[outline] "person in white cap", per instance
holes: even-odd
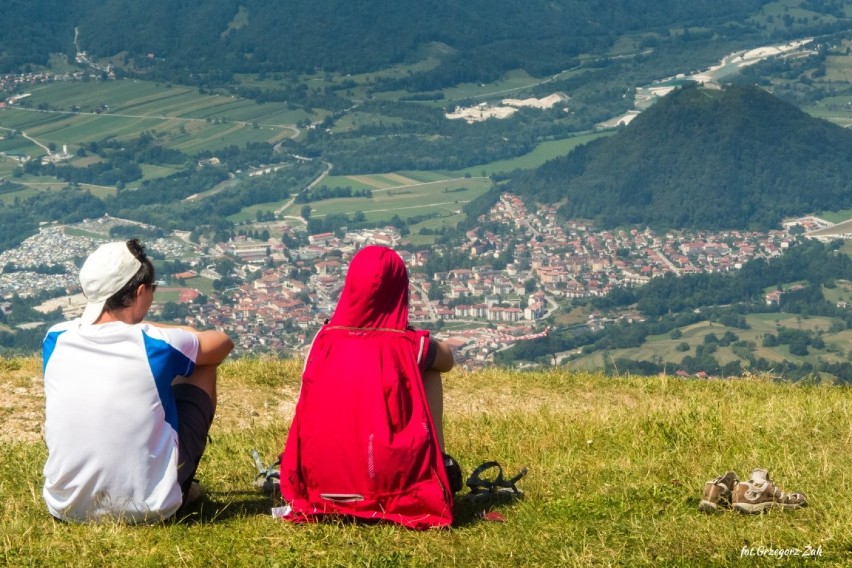
[[[43,364],[46,404],[45,435],[48,457],[44,467],[43,495],[51,515],[68,522],[95,522],[108,519],[131,523],[156,523],[172,517],[199,489],[192,479],[204,450],[216,405],[216,369],[234,347],[227,334],[214,330],[203,331],[143,321],[152,303],[156,288],[154,267],[137,239],[104,244],[89,256],[80,270],[80,282],[88,303],[81,318],[52,326],[43,342]]]

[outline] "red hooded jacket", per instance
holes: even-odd
[[[292,509],[284,518],[299,522],[330,514],[395,522],[416,530],[452,524],[452,496],[423,387],[419,363],[427,358],[429,332],[415,331],[408,326],[408,276],[403,261],[393,249],[372,245],[357,252],[350,265],[341,297],[330,321],[317,334],[305,364],[300,395],[281,461],[281,492]]]

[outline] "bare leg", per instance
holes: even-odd
[[[217,404],[216,387],[217,369],[218,365],[197,365],[192,375],[188,377],[177,377],[172,383],[172,385],[183,384],[181,383],[191,384],[203,390],[209,396],[213,406],[214,412]]]
[[[431,412],[436,431],[437,438],[441,451],[444,452],[443,415],[443,395],[442,378],[440,373],[433,369],[429,369],[422,374],[424,388],[428,406]]]

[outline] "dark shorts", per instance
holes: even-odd
[[[431,368],[435,362],[437,351],[437,347],[438,343],[436,339],[430,337],[426,358],[420,362],[420,367],[421,371],[425,371]]]
[[[185,496],[193,479],[200,460],[205,450],[209,431],[213,419],[214,411],[212,402],[207,393],[197,386],[184,383],[171,386],[177,406],[179,454],[178,459],[178,481]]]

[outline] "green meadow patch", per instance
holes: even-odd
[[[846,210],[832,211],[817,212],[815,216],[830,222],[835,223],[840,223],[852,219],[852,209],[844,209]]]
[[[530,471],[518,484],[525,494],[521,500],[472,503],[462,494],[457,500],[452,529],[417,532],[388,524],[365,524],[338,520],[298,526],[272,519],[270,511],[275,502],[252,489],[255,472],[249,452],[256,447],[267,462],[283,449],[299,387],[300,362],[248,358],[227,363],[220,371],[218,408],[207,450],[197,473],[207,494],[177,522],[142,528],[110,523],[87,527],[52,521],[41,498],[41,470],[46,455],[41,435],[44,403],[38,358],[0,359],[0,388],[4,426],[0,435],[0,485],[5,505],[0,511],[0,557],[5,565],[102,565],[417,566],[760,566],[780,561],[777,555],[814,554],[820,565],[840,566],[852,562],[852,508],[845,480],[852,465],[848,449],[851,401],[849,388],[772,382],[758,377],[698,381],[671,378],[609,378],[597,373],[554,371],[530,373],[491,368],[473,373],[454,371],[445,377],[445,425],[448,450],[459,460],[466,474],[483,461],[497,459],[510,475],[525,465]],[[802,510],[747,516],[728,511],[708,516],[697,511],[704,483],[730,469],[746,480],[754,467],[765,467],[784,490],[807,493],[810,505]],[[499,512],[505,522],[483,521],[481,512]]]
[[[354,190],[359,189],[371,189],[372,198],[339,198],[315,201],[309,203],[312,209],[311,217],[321,217],[333,214],[343,214],[352,215],[358,212],[363,212],[367,220],[374,221],[390,220],[395,214],[404,219],[408,217],[435,214],[441,218],[457,215],[466,203],[482,194],[491,187],[491,182],[486,178],[464,177],[422,182],[416,180],[407,173],[354,176],[331,176],[323,181],[326,187],[350,187]],[[293,203],[284,214],[298,215],[304,204]]]
[[[549,160],[566,155],[579,146],[601,137],[611,135],[615,132],[601,132],[599,133],[589,133],[565,139],[542,142],[532,151],[524,155],[511,159],[497,161],[460,170],[458,174],[481,175],[490,176],[496,174],[512,172],[517,169],[533,169],[538,167]]]
[[[505,74],[504,78],[496,82],[485,84],[478,84],[468,83],[444,89],[445,100],[441,102],[444,107],[447,101],[455,101],[474,98],[497,96],[505,98],[513,98],[516,94],[542,82],[541,80],[531,76],[522,70],[514,70]]]
[[[144,179],[156,179],[170,176],[181,170],[178,166],[172,167],[159,165],[147,164],[140,164]]]
[[[829,288],[823,287],[823,294],[826,300],[832,303],[845,302],[852,303],[852,281],[848,280],[837,280],[833,288]]]
[[[209,295],[214,291],[213,282],[211,279],[200,276],[187,279],[183,282],[185,287],[199,290],[202,294]]]
[[[13,156],[22,156],[33,155],[43,153],[43,149],[28,139],[18,135],[13,137],[7,132],[0,130],[5,135],[0,141],[0,152]],[[13,168],[18,167],[17,162],[10,157],[0,157],[0,167]],[[0,110],[0,121],[5,117],[4,113]]]
[[[269,211],[274,212],[278,210],[286,204],[289,199],[281,200],[274,202],[266,202],[246,207],[234,214],[226,217],[228,220],[236,224],[244,224],[251,223],[257,220],[257,216],[258,212],[265,213]]]

